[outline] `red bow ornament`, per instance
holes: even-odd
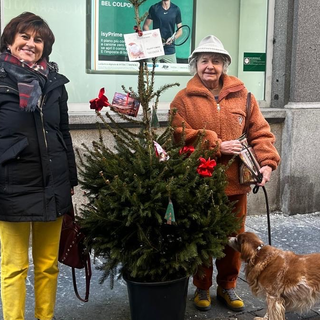
[[[138,32],[138,36],[140,37],[144,34],[143,33],[141,30],[138,26],[134,26],[134,29],[137,34]]]
[[[104,87],[103,89],[102,87],[99,92],[98,98],[97,98],[90,100],[90,109],[94,109],[97,111],[101,111],[101,109],[105,106],[110,106],[112,105],[108,102],[108,98],[104,95],[105,91]]]
[[[206,177],[211,177],[215,166],[216,166],[216,162],[215,160],[211,160],[210,158],[207,160],[203,158],[199,158],[201,164],[198,166],[197,171],[201,176]]]
[[[180,155],[185,154],[188,156],[189,156],[194,152],[195,148],[192,146],[185,146],[179,150],[179,153]]]

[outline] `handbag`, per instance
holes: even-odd
[[[81,231],[81,227],[75,220],[74,208],[72,208],[70,212],[64,215],[62,225],[58,259],[60,263],[64,264],[72,268],[72,275],[74,290],[77,298],[84,302],[88,302],[89,297],[90,283],[92,273],[91,270],[91,262],[89,253],[85,245],[85,234]],[[85,298],[80,297],[77,287],[76,276],[75,269],[82,269],[85,268],[86,287]]]
[[[239,156],[242,161],[240,165],[239,172],[239,176],[240,184],[250,185],[251,184],[256,184],[262,181],[262,175],[259,170],[260,170],[260,166],[257,160],[253,148],[249,144],[247,139],[249,132],[248,128],[251,109],[251,92],[248,92],[247,98],[246,109],[246,121],[244,131],[242,135],[238,139],[241,143],[242,147]]]

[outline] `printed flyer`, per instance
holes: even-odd
[[[159,29],[153,29],[155,30],[144,31],[141,36],[137,33],[125,34],[124,37],[129,59],[131,61],[135,61],[143,59],[148,59],[164,55],[163,46]]]

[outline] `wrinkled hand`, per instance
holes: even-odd
[[[260,170],[261,175],[262,173],[263,178],[260,184],[259,182],[257,185],[262,187],[263,186],[267,183],[265,182],[269,182],[271,177],[272,169],[271,167],[267,166],[263,166]]]
[[[220,149],[221,154],[228,155],[235,155],[239,154],[242,148],[240,141],[236,140],[231,140],[227,141],[221,142]]]

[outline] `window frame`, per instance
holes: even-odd
[[[125,61],[118,61],[119,67],[113,67],[112,63],[115,60],[110,60],[109,69],[98,69],[93,66],[95,59],[93,51],[97,49],[97,38],[99,39],[98,33],[102,30],[97,30],[95,18],[97,14],[96,2],[100,0],[86,0],[86,69],[86,73],[91,74],[129,74],[127,75],[137,74],[139,70],[139,62]],[[157,63],[155,71],[160,75],[190,75],[189,69],[187,63],[178,63],[174,64],[164,63]],[[191,20],[188,24],[190,28],[190,49],[188,54],[191,54],[195,46],[194,33],[195,35],[196,0],[183,0],[192,2],[192,10],[193,14]],[[150,71],[152,68],[152,61],[148,65]],[[93,2],[95,2],[95,8],[92,7]],[[108,67],[108,59],[106,63],[106,67]],[[97,62],[100,63],[99,58]]]

